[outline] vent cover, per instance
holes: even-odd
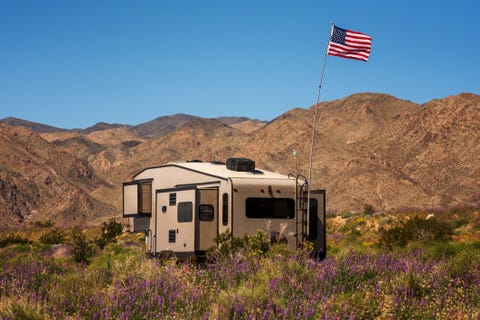
[[[168,242],[171,243],[175,243],[176,241],[176,230],[172,229],[173,230],[169,230],[168,237]]]

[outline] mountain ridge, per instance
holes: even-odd
[[[119,217],[121,212],[121,183],[130,180],[133,174],[148,166],[179,160],[225,161],[229,157],[249,157],[256,161],[257,167],[286,174],[308,174],[314,112],[316,107],[318,118],[312,162],[312,187],[327,189],[328,211],[359,210],[368,203],[378,210],[398,210],[409,207],[422,208],[443,208],[455,206],[480,206],[480,119],[480,96],[468,93],[433,100],[421,105],[384,94],[360,93],[305,109],[297,108],[288,111],[268,123],[241,117],[207,119],[183,114],[161,117],[137,126],[98,124],[80,131],[48,131],[34,132],[25,127],[0,124],[0,149],[6,156],[2,158],[0,180],[0,219],[4,225],[21,226],[30,221],[52,218],[65,223],[94,224],[108,217]],[[293,157],[294,148],[298,156]]]
[[[177,129],[181,126],[196,119],[208,119],[181,113],[170,115],[160,116],[152,120],[142,123],[136,125],[100,122],[83,129],[80,128],[66,129],[12,117],[8,117],[0,120],[0,123],[6,124],[12,126],[24,127],[38,133],[55,133],[62,132],[87,134],[95,132],[119,128],[123,128],[133,131],[142,137],[152,137],[170,132]],[[268,122],[247,117],[225,116],[219,116],[221,117],[211,118],[219,121],[229,126],[234,126],[244,122],[253,122],[259,124],[264,124]]]

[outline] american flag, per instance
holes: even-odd
[[[327,54],[332,56],[336,56],[346,58],[367,61],[371,50],[371,46],[372,38],[365,34],[358,32],[344,29],[334,26],[333,29],[328,46]]]

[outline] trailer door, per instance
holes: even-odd
[[[326,197],[325,190],[312,190],[310,193],[310,214],[308,224],[308,240],[314,244],[314,252],[320,256],[320,257],[324,257],[326,254],[326,213],[325,215],[326,207]]]
[[[169,253],[194,254],[195,228],[196,196],[196,188],[173,188],[171,189],[157,190],[156,197],[156,227],[154,232],[156,237],[156,244],[155,253]]]
[[[203,189],[198,189],[198,213],[195,218],[196,222],[196,240],[196,245],[195,249],[199,251],[204,251],[215,245],[215,241],[214,241],[218,234],[218,195],[219,193],[218,188],[205,188]]]

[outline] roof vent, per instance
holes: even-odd
[[[190,163],[202,163],[203,161],[202,160],[194,159],[192,160],[188,160],[185,162]]]
[[[244,172],[255,170],[255,161],[252,160],[247,158],[228,158],[226,162],[226,165],[227,169],[234,171],[246,171]]]

